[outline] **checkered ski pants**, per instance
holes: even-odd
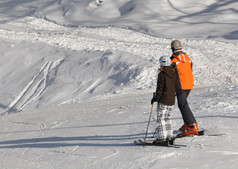
[[[172,113],[173,106],[163,105],[165,104],[158,103],[157,106],[157,122],[156,135],[158,139],[164,139],[171,138],[173,136],[172,123],[170,117],[171,111]]]

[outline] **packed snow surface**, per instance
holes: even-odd
[[[238,136],[237,132],[238,108],[238,75],[237,71],[238,35],[238,1],[232,0],[213,0],[205,2],[201,0],[152,0],[148,1],[138,0],[104,0],[100,2],[96,0],[1,0],[0,5],[0,92],[0,124],[1,128],[0,151],[0,168],[13,169],[19,168],[30,169],[34,168],[45,169],[71,169],[80,168],[85,169],[132,168],[136,169],[141,168],[208,168],[238,168]],[[175,39],[183,41],[183,49],[193,61],[194,87],[188,99],[191,109],[196,117],[200,128],[205,128],[207,133],[225,133],[225,136],[206,136],[177,139],[175,143],[188,145],[180,149],[161,147],[143,147],[134,145],[132,141],[144,137],[151,108],[150,101],[156,86],[157,71],[159,66],[159,57],[163,55],[171,56],[170,42]],[[184,122],[176,105],[172,115],[173,129],[178,129]],[[149,129],[149,137],[153,135],[156,125],[156,107],[152,112],[152,119]]]

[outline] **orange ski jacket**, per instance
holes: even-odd
[[[192,66],[192,62],[188,55],[181,50],[176,50],[172,55],[170,59],[171,59],[172,66],[175,70],[176,74],[178,75],[182,91],[183,90],[191,90],[193,87],[193,77]]]

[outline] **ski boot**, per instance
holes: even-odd
[[[194,135],[198,134],[199,130],[198,131],[197,123],[194,123],[191,125],[182,132],[182,136]]]
[[[175,138],[167,138],[168,145],[173,145],[175,140]]]
[[[189,128],[188,124],[183,124],[179,129],[180,131],[184,131],[188,128]]]

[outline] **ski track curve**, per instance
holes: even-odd
[[[50,73],[53,71],[60,65],[63,60],[59,60],[55,61],[49,61],[45,62],[45,63],[40,70],[25,87],[18,95],[9,105],[6,111],[4,112],[13,111],[20,111],[32,101],[38,99],[44,92],[47,89]]]

